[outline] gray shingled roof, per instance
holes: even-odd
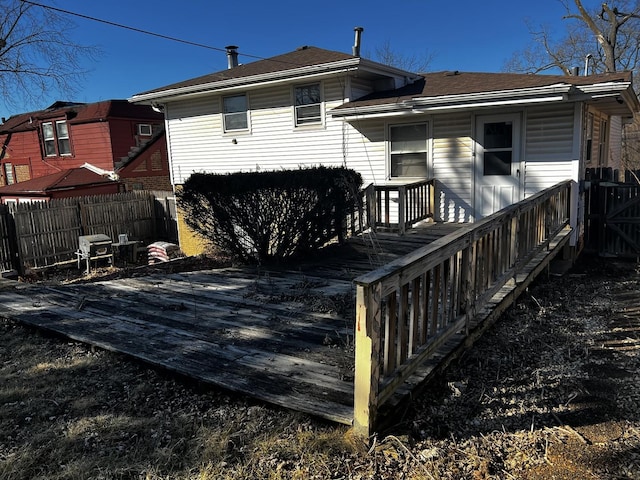
[[[347,60],[356,59],[357,57],[339,52],[326,50],[311,46],[303,46],[292,52],[238,66],[162,87],[137,94],[136,96],[162,92],[168,90],[172,90],[203,85],[229,80],[246,78],[273,73],[287,71],[310,66],[327,64]]]
[[[505,91],[549,86],[557,84],[567,84],[577,86],[583,86],[609,82],[631,82],[631,72],[622,72],[584,76],[543,75],[504,73],[449,72],[421,73],[423,79],[396,90],[374,93],[360,99],[342,105],[334,110],[399,103],[410,99]]]

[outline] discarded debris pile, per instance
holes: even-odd
[[[176,244],[161,241],[159,242],[154,242],[147,247],[148,259],[148,264],[153,265],[159,263],[167,262],[173,259],[184,257],[184,255]]]

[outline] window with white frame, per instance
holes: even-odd
[[[46,156],[56,156],[55,137],[53,123],[48,122],[42,124],[42,133],[44,145],[44,152]]]
[[[321,88],[320,83],[312,84],[295,87],[294,91],[295,101],[295,122],[296,126],[310,125],[322,123],[321,96]]]
[[[224,131],[248,130],[248,104],[246,94],[224,97],[223,98],[223,115]]]
[[[8,162],[3,164],[4,175],[5,179],[5,185],[10,185],[14,183],[14,176],[13,167],[11,163]]]
[[[420,177],[424,178],[428,176],[428,123],[396,125],[389,126],[390,177]]]
[[[138,135],[141,136],[151,136],[153,132],[153,130],[152,125],[148,124],[138,124]]]
[[[66,121],[58,121],[54,122],[48,122],[42,123],[42,133],[44,152],[46,156],[60,156],[71,155],[71,149],[69,136],[68,125]]]

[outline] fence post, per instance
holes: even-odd
[[[367,438],[372,434],[377,413],[380,372],[379,354],[380,346],[380,325],[381,313],[380,308],[381,296],[380,287],[377,283],[375,286],[367,285],[357,285],[356,298],[355,360],[354,401],[353,430],[356,435]]]

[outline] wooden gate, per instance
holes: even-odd
[[[612,181],[616,176],[605,170],[600,171],[587,170],[585,186],[585,250],[607,257],[640,257],[640,187],[639,183],[640,172],[625,172],[625,182]]]

